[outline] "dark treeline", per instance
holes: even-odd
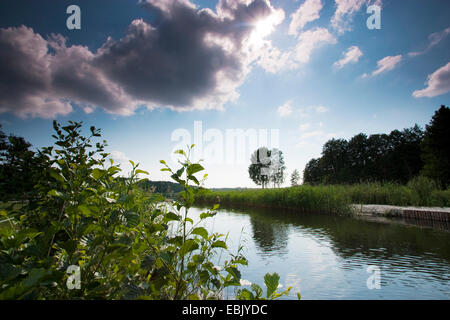
[[[43,178],[46,173],[46,168],[50,168],[51,162],[48,158],[42,155],[40,151],[32,151],[32,145],[23,138],[11,134],[9,136],[4,133],[0,124],[0,200],[18,200],[29,199],[35,191],[34,187],[37,181]],[[176,183],[168,181],[151,181],[147,179],[143,179],[138,184],[142,189],[149,192],[162,194],[166,196],[172,197],[182,191],[183,187]]]
[[[368,136],[363,133],[356,135],[349,140],[341,139],[334,139],[327,141],[323,147],[321,158],[310,160],[304,171],[304,183],[311,184],[350,184],[364,182],[396,182],[404,184],[420,174],[438,181],[444,186],[448,186],[450,181],[450,108],[443,106],[435,113],[429,125],[427,125],[425,131],[416,124],[414,127],[405,129],[401,131],[395,130],[387,134],[375,134]]]
[[[46,167],[50,166],[48,159],[40,153],[31,150],[31,144],[21,137],[13,135],[7,136],[2,130],[0,124],[0,199],[8,199],[12,197],[17,200],[29,197],[37,180],[43,175]]]
[[[183,191],[183,187],[179,184],[168,181],[152,181],[148,179],[142,179],[138,184],[138,186],[144,190],[149,192],[162,194],[169,197],[169,196],[172,197],[179,193],[179,192]]]

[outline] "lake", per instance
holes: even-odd
[[[239,245],[245,246],[244,253],[248,260],[248,266],[240,267],[242,278],[263,287],[263,278],[266,272],[278,272],[282,289],[292,286],[291,294],[286,299],[296,299],[296,293],[300,292],[304,299],[450,299],[450,231],[381,221],[319,214],[308,214],[270,209],[219,209],[217,215],[206,220],[205,225],[210,231],[229,234],[227,243],[232,252],[236,252]],[[379,288],[368,289],[367,279],[375,274],[367,270],[370,265],[379,268],[380,284]],[[189,216],[195,220],[205,209],[191,208]],[[234,298],[231,287],[225,294],[225,298]],[[219,256],[221,263],[227,257]]]

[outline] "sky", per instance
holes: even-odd
[[[166,172],[161,172],[159,160],[164,159],[173,167],[178,166],[172,151],[194,143],[193,160],[202,160],[208,176],[206,187],[257,187],[247,176],[251,153],[260,146],[277,147],[283,152],[286,168],[286,187],[293,169],[302,171],[309,160],[320,156],[323,144],[331,138],[349,138],[361,132],[368,134],[383,133],[419,125],[424,128],[439,107],[450,103],[450,2],[434,0],[159,0],[20,1],[5,0],[0,2],[0,123],[4,132],[22,136],[36,148],[52,145],[52,122],[83,121],[87,132],[91,125],[101,128],[103,138],[108,141],[107,151],[126,173],[130,167],[129,160],[139,163],[141,168],[150,172],[150,180],[170,180]],[[74,4],[80,11],[67,10]]]

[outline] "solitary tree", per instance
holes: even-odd
[[[249,175],[255,184],[262,185],[263,190],[269,181],[269,174],[268,176],[269,171],[270,159],[270,151],[265,147],[261,147],[255,151],[251,156],[251,163],[249,167]]]
[[[270,180],[273,184],[273,187],[280,187],[284,182],[285,177],[285,173],[284,172],[286,168],[282,151],[278,149],[275,148],[270,151],[270,172],[269,174]]]
[[[296,169],[292,172],[291,179],[291,186],[298,186],[299,181],[300,179],[300,175],[297,169]]]
[[[284,160],[282,151],[275,148],[271,150],[265,147],[259,147],[251,156],[251,163],[249,167],[249,175],[255,184],[261,185],[263,189],[266,188],[269,182],[272,182],[274,186],[280,186],[284,181],[284,172],[286,168],[284,164]]]

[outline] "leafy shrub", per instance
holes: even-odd
[[[169,201],[160,195],[149,193],[138,187],[140,175],[148,175],[131,160],[132,168],[129,178],[117,177],[121,170],[111,159],[107,166],[106,142],[92,142],[100,136],[100,130],[91,126],[89,138],[81,135],[81,123],[71,122],[63,127],[54,121],[55,145],[41,150],[42,155],[50,164],[34,187],[34,196],[22,204],[8,203],[0,211],[1,215],[8,221],[9,227],[0,227],[0,299],[219,299],[224,288],[231,286],[239,286],[240,276],[239,265],[246,265],[247,261],[239,250],[220,266],[213,265],[213,257],[221,250],[228,250],[224,235],[209,232],[191,219],[188,214],[196,196],[205,191],[201,186],[206,174],[201,180],[195,175],[204,170],[200,164],[189,161],[190,146],[187,155],[182,149],[176,152],[184,157],[176,171],[172,169],[163,161],[164,168],[183,189],[180,199]],[[67,272],[71,266],[79,266],[81,285],[79,290],[65,284],[72,282],[72,275]],[[218,204],[200,215],[201,221],[215,215]]]
[[[416,198],[415,205],[430,205],[431,199],[431,195],[434,191],[438,189],[437,185],[435,181],[427,177],[423,176],[418,176],[409,181],[407,186],[412,190]]]
[[[283,296],[288,295],[292,287],[290,287],[284,291],[280,293],[277,292],[279,285],[280,276],[276,273],[271,274],[267,273],[264,278],[264,282],[266,287],[266,298],[263,297],[263,291],[261,287],[255,283],[251,284],[251,291],[245,288],[238,290],[237,299],[242,300],[273,300]],[[299,300],[302,296],[298,293],[297,296]]]

